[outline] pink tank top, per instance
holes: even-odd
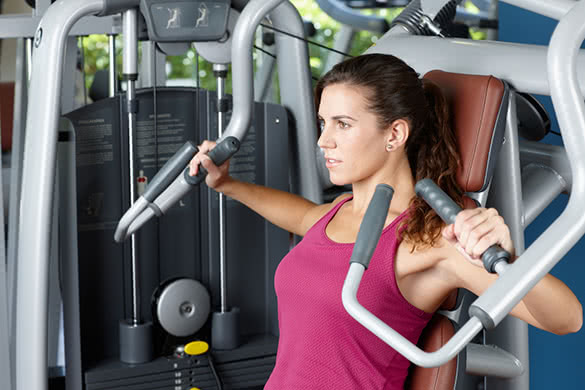
[[[349,261],[354,243],[336,243],[327,236],[325,230],[329,222],[348,198],[342,201],[318,221],[307,233],[301,242],[286,255],[277,268],[275,278],[275,288],[278,300],[278,314],[280,335],[275,367],[264,390],[295,390],[299,389],[324,390],[345,389],[392,390],[403,389],[410,362],[351,317],[343,307],[341,297],[342,287],[349,268]],[[412,342],[416,343],[422,330],[432,316],[408,303],[399,290],[395,279],[394,260],[400,240],[397,234],[397,224],[407,216],[406,210],[384,229],[369,266],[362,279],[357,296],[359,303]]]

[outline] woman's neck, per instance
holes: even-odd
[[[395,190],[390,205],[390,210],[398,214],[405,210],[409,205],[411,200],[415,195],[414,187],[415,181],[407,159],[405,158],[395,165],[393,169],[389,169],[383,170],[365,180],[352,184],[353,197],[352,202],[353,213],[357,215],[364,215],[375,191],[376,186],[381,183],[389,185]]]

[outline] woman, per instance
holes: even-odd
[[[215,145],[207,140],[190,164],[191,174],[196,174],[200,163],[208,170],[206,185],[243,203],[276,225],[304,238],[281,262],[275,275],[275,287],[278,298],[280,335],[276,365],[265,389],[402,389],[410,362],[348,316],[341,303],[341,290],[348,268],[348,262],[359,227],[377,184],[386,182],[395,190],[380,241],[361,283],[358,298],[362,305],[414,343],[434,312],[455,288],[464,288],[481,295],[496,278],[483,269],[479,256],[491,245],[498,244],[511,253],[514,249],[509,230],[495,210],[480,208],[461,212],[453,225],[446,226],[424,201],[415,195],[414,184],[422,178],[431,178],[459,204],[463,197],[455,179],[459,159],[454,135],[449,126],[447,107],[439,89],[430,82],[421,80],[413,69],[394,56],[374,54],[354,58],[337,65],[317,84],[316,104],[321,132],[318,144],[323,149],[332,184],[341,185],[352,184],[352,194],[341,195],[331,203],[318,205],[296,195],[235,180],[228,175],[228,163],[217,168],[205,154]],[[582,306],[568,287],[548,274],[510,313],[539,328],[559,334],[579,331],[582,323]]]

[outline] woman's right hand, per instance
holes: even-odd
[[[208,172],[205,180],[208,187],[212,188],[220,192],[220,188],[224,183],[230,179],[229,173],[229,160],[220,166],[216,166],[208,156],[207,153],[215,147],[216,143],[213,141],[205,140],[202,144],[198,146],[199,151],[189,163],[189,174],[193,176],[197,175],[200,163]]]

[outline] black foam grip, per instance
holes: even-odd
[[[375,192],[363,218],[350,260],[350,263],[360,263],[367,269],[370,261],[381,235],[388,211],[389,205],[394,192],[391,186],[384,184],[378,184],[376,188]]]
[[[462,210],[447,194],[430,179],[421,179],[415,186],[416,193],[424,199],[437,213],[446,223],[450,224],[454,223],[457,215]],[[495,265],[501,261],[509,262],[511,257],[509,253],[503,249],[498,245],[492,245],[481,256],[485,269],[491,273],[495,273]]]
[[[213,148],[208,154],[213,163],[218,166],[222,164],[234,155],[239,150],[240,144],[239,140],[232,136],[227,137]],[[196,176],[191,176],[189,173],[189,167],[185,168],[184,175],[185,180],[188,184],[197,185],[204,180],[208,172],[204,167],[200,165],[199,170]]]
[[[191,141],[187,141],[163,166],[150,182],[142,195],[147,201],[152,202],[171,184],[184,168],[197,152],[197,148]]]

